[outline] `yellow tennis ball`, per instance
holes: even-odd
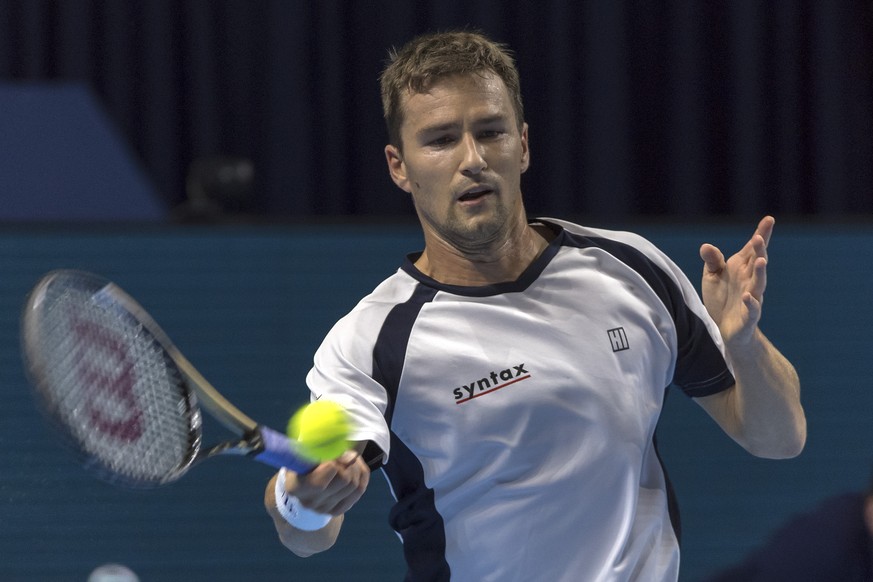
[[[320,463],[337,458],[348,449],[349,443],[348,438],[351,431],[351,424],[347,413],[339,404],[326,400],[318,400],[300,408],[290,419],[287,428],[287,435],[298,444],[298,453],[306,460]]]

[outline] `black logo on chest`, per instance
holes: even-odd
[[[617,352],[630,349],[627,336],[623,327],[619,327],[608,330],[607,331],[613,352]]]
[[[529,379],[531,375],[525,368],[525,363],[498,371],[492,371],[487,375],[479,379],[455,388],[453,392],[456,404],[461,404],[484,395],[492,393],[505,387],[523,380]]]

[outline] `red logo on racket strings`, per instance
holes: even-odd
[[[108,335],[107,330],[90,321],[78,320],[72,327],[79,340],[77,344],[79,365],[76,370],[86,387],[85,406],[88,416],[100,432],[126,442],[134,442],[144,434],[143,413],[137,402],[134,392],[135,377],[133,363],[123,342]],[[98,366],[94,354],[87,354],[85,346],[101,351],[99,358],[110,364],[105,366]]]

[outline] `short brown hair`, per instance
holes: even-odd
[[[401,147],[400,130],[403,120],[401,98],[406,90],[415,93],[425,92],[437,81],[450,75],[492,72],[502,79],[508,90],[514,106],[519,130],[524,122],[523,107],[520,89],[519,75],[511,52],[505,45],[491,41],[482,34],[474,31],[452,31],[422,35],[412,40],[399,50],[393,49],[389,52],[389,61],[380,77],[383,112],[391,144]]]

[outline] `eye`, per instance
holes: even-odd
[[[493,139],[497,138],[503,135],[504,131],[497,129],[488,129],[479,132],[479,139],[485,139],[483,140]]]
[[[451,144],[454,140],[453,136],[449,135],[444,135],[433,138],[425,144],[430,147],[441,147],[446,146]]]

